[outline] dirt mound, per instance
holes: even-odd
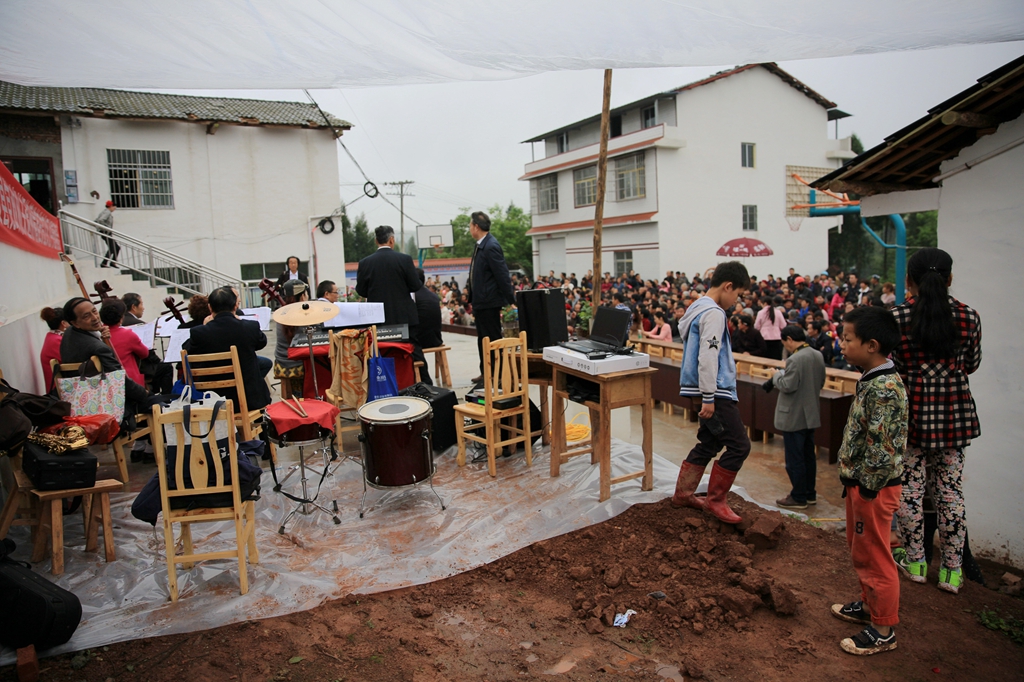
[[[187,680],[402,681],[558,679],[573,680],[743,680],[958,679],[1024,680],[1024,648],[979,623],[980,612],[1024,618],[1022,601],[968,583],[957,598],[928,585],[903,584],[898,650],[863,660],[840,652],[838,641],[858,629],[828,615],[830,604],[860,597],[843,537],[729,497],[744,523],[730,527],[699,511],[673,509],[667,502],[635,506],[608,522],[536,544],[483,567],[430,584],[369,596],[352,595],[303,613],[224,627],[211,631],[128,642],[85,653],[43,660],[41,680]],[[635,610],[625,628],[613,627],[614,617]],[[0,680],[16,679],[11,668],[0,672]]]

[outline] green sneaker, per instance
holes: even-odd
[[[939,578],[938,587],[943,590],[954,594],[958,594],[959,590],[963,583],[963,578],[962,569],[950,569],[942,567],[939,572]]]
[[[894,560],[898,568],[914,582],[921,583],[926,583],[927,567],[926,562],[910,562],[904,548],[900,547],[892,551]]]

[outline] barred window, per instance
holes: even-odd
[[[580,207],[596,204],[597,186],[597,167],[592,165],[585,168],[579,169],[574,171],[574,184],[575,206]]]
[[[117,208],[174,209],[169,151],[125,150],[107,149],[107,154],[111,199]]]
[[[645,179],[644,152],[616,158],[615,166],[618,201],[645,197]]]
[[[742,205],[742,231],[757,231],[757,205]]]
[[[538,197],[538,213],[554,212],[558,210],[557,174],[552,174],[537,179]]]

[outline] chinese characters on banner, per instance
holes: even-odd
[[[25,251],[58,260],[63,244],[59,220],[39,205],[20,184],[5,165],[0,162],[0,241]]]

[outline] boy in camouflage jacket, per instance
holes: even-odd
[[[900,332],[892,313],[881,308],[861,307],[846,314],[841,340],[844,357],[863,371],[849,415],[838,457],[839,476],[845,487],[847,522],[846,532],[853,565],[861,585],[862,599],[848,604],[833,604],[831,614],[842,620],[867,626],[863,631],[839,642],[844,651],[857,655],[871,655],[896,648],[895,624],[899,622],[899,576],[889,545],[889,533],[894,512],[898,509],[901,495],[902,462],[906,447],[908,428],[908,403],[906,391],[893,363],[888,356],[900,341]]]

